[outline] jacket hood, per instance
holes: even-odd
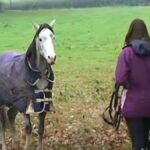
[[[132,47],[135,54],[139,56],[150,56],[150,42],[143,40],[132,40],[134,41],[130,41],[132,42],[130,43]]]

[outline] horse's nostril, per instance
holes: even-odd
[[[52,56],[48,56],[48,60],[53,63],[55,62],[56,58],[56,56],[50,57]]]

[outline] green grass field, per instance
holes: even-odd
[[[116,150],[113,140],[109,142],[105,140],[101,137],[101,129],[103,128],[103,124],[101,120],[100,115],[103,110],[105,102],[109,101],[114,81],[114,72],[117,59],[119,52],[120,52],[124,42],[124,38],[130,23],[135,18],[142,18],[147,24],[149,30],[150,28],[150,16],[149,7],[103,7],[105,8],[69,9],[60,9],[28,11],[7,11],[0,14],[0,49],[1,53],[11,50],[16,50],[22,53],[25,53],[35,33],[33,26],[34,23],[48,23],[54,18],[56,19],[56,23],[55,27],[57,60],[56,65],[53,67],[55,72],[56,80],[54,88],[54,101],[56,108],[56,113],[47,116],[47,128],[49,129],[45,137],[50,142],[44,144],[47,146],[46,150],[50,147],[57,150],[70,150],[75,149],[80,150],[84,149],[88,150],[98,150],[103,148],[105,150],[114,149]],[[101,141],[105,141],[106,146],[102,145]],[[130,149],[125,146],[124,150]],[[123,140],[126,141],[127,137]]]

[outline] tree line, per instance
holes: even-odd
[[[77,8],[94,7],[112,6],[125,6],[123,5],[132,6],[145,6],[150,5],[150,0],[60,0],[52,0],[50,1],[46,0],[44,1],[38,0],[36,1],[30,1],[24,2],[26,1],[14,2],[12,0],[10,7],[8,3],[7,6],[7,8],[14,9],[30,9],[45,8],[49,9],[50,8]],[[4,3],[0,4],[3,5],[3,4]]]

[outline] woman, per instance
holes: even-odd
[[[149,138],[150,124],[150,42],[149,44],[150,39],[146,26],[143,20],[139,19],[136,19],[131,22],[129,29],[125,38],[125,46],[122,51],[119,57],[118,62],[116,69],[116,83],[120,85],[122,85],[127,88],[126,99],[125,97],[125,102],[122,109],[122,113],[126,120],[127,124],[130,134],[132,142],[133,150],[150,150]]]

